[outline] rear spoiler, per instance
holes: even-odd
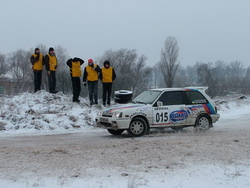
[[[205,91],[210,87],[206,86],[188,86],[190,87],[185,87],[185,89],[195,89]]]

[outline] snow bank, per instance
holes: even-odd
[[[52,132],[70,130],[70,131],[78,129],[88,129],[93,127],[96,114],[100,110],[101,106],[91,107],[91,109],[88,105],[88,100],[81,98],[81,103],[72,103],[72,95],[66,95],[61,92],[54,94],[49,93],[45,91],[40,91],[36,93],[24,93],[11,97],[1,97],[0,116],[0,130],[1,130],[7,133],[16,132],[16,133],[29,132],[45,132],[49,131]]]

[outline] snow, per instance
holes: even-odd
[[[72,100],[71,96],[65,95],[61,92],[57,94],[52,94],[45,91],[40,91],[34,94],[32,93],[23,93],[19,95],[12,97],[1,97],[1,103],[0,112],[2,119],[1,123],[5,124],[5,129],[4,134],[36,133],[57,133],[65,131],[75,131],[80,128],[81,130],[90,129],[89,125],[93,125],[96,113],[100,110],[100,106],[89,108],[87,100],[82,98],[80,104],[71,102]]]
[[[147,187],[172,187],[192,187],[196,188],[201,187],[208,188],[212,187],[217,188],[250,187],[250,172],[249,157],[246,161],[242,160],[236,165],[225,163],[206,163],[194,165],[190,164],[190,161],[186,161],[184,166],[178,166],[175,168],[170,168],[167,170],[159,168],[154,168],[150,169],[150,173],[143,170],[135,170],[131,169],[128,173],[124,172],[121,167],[115,167],[111,169],[93,168],[86,169],[86,176],[82,178],[77,178],[77,174],[72,176],[65,175],[61,175],[60,178],[37,176],[32,176],[33,172],[25,172],[26,178],[19,180],[0,179],[1,187],[6,188],[49,187],[51,188],[64,187],[76,188],[81,187],[110,187],[119,188],[138,187],[142,188]],[[74,133],[82,133],[103,134],[106,130],[95,128],[94,125],[95,117],[99,110],[104,107],[100,106],[89,107],[87,99],[80,98],[81,104],[71,102],[72,96],[61,93],[55,94],[51,94],[45,91],[41,91],[36,93],[23,93],[15,96],[5,97],[7,96],[0,97],[0,137],[5,138],[21,136]],[[236,97],[214,98],[221,116],[218,122],[214,124],[214,129],[221,131],[227,130],[248,129],[250,117],[250,98],[240,99]],[[3,170],[0,164],[0,177]],[[152,135],[152,137],[157,137],[157,135]],[[99,141],[103,138],[102,136]]]

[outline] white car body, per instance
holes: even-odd
[[[105,109],[99,113],[96,118],[97,126],[105,128],[112,131],[111,134],[115,134],[117,130],[127,130],[133,136],[141,136],[147,132],[151,128],[163,128],[167,127],[176,128],[181,128],[189,126],[198,126],[199,122],[203,124],[204,129],[208,129],[218,120],[220,116],[217,112],[214,102],[210,98],[205,92],[208,87],[188,87],[184,88],[168,88],[152,89],[144,92],[133,100],[135,103],[119,104]],[[143,121],[136,122],[131,129],[131,123],[135,118],[138,120],[142,119]],[[142,124],[146,124],[147,129],[142,132],[139,130],[134,131],[134,129],[143,129]],[[181,98],[186,102],[178,102],[179,98]],[[142,101],[135,101],[138,99],[142,99]],[[165,100],[167,105],[163,105]],[[123,131],[118,131],[119,135]],[[153,97],[150,100],[146,98]],[[175,105],[174,100],[177,100]],[[170,98],[172,94],[173,99]],[[143,100],[145,103],[141,104]],[[176,96],[180,94],[180,97]],[[191,100],[192,96],[194,100]]]

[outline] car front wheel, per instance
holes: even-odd
[[[122,129],[116,129],[118,130],[111,129],[107,129],[110,134],[115,135],[119,135],[123,133],[125,131]]]
[[[144,119],[137,117],[139,118],[133,118],[131,122],[128,130],[127,131],[129,135],[134,136],[136,137],[141,136],[145,134],[147,132],[148,128],[147,124]]]
[[[198,131],[204,131],[209,130],[212,125],[210,118],[206,115],[202,115],[198,117],[195,123],[195,130]]]

